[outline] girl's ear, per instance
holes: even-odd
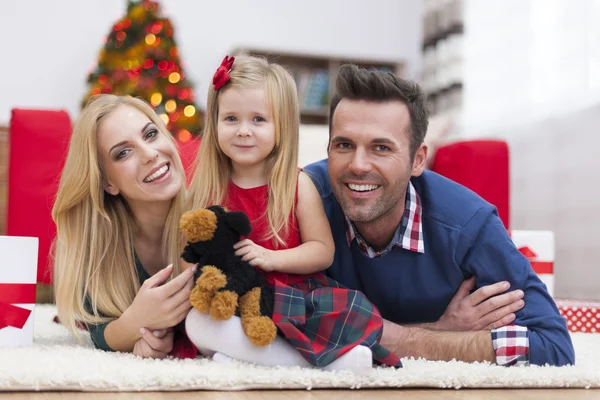
[[[225,221],[228,226],[242,236],[248,236],[252,229],[251,224],[246,214],[242,212],[230,212],[225,215]]]

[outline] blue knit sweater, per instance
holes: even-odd
[[[438,321],[463,280],[475,274],[477,288],[506,280],[511,283],[511,290],[520,289],[524,291],[525,306],[516,313],[514,324],[527,327],[529,332],[530,363],[540,365],[547,364],[556,365],[574,364],[574,351],[566,323],[544,285],[532,269],[529,262],[513,244],[494,207],[470,190],[431,171],[426,171],[419,177],[413,177],[411,181],[421,199],[424,253],[419,253],[396,247],[382,257],[370,258],[360,251],[355,240],[348,247],[343,212],[332,191],[327,171],[327,159],[308,166],[304,169],[311,177],[320,193],[332,230],[336,248],[334,262],[327,272],[331,277],[347,287],[360,290],[377,306],[385,319],[401,324]]]

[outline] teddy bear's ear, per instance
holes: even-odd
[[[207,241],[212,239],[217,226],[217,217],[213,211],[205,209],[200,209],[184,213],[180,220],[180,228],[189,242]]]
[[[242,212],[230,212],[225,215],[225,220],[228,226],[238,233],[242,236],[246,236],[252,231],[251,224],[246,214]]]
[[[225,208],[219,205],[213,205],[207,208],[209,210],[216,214],[217,216],[220,215],[224,214],[226,212]]]

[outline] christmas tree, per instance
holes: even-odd
[[[88,81],[90,88],[84,99],[84,105],[91,96],[103,93],[109,93],[139,97],[150,103],[166,124],[168,129],[182,142],[190,140],[193,135],[199,135],[203,120],[203,114],[194,103],[195,95],[192,86],[183,69],[173,35],[173,27],[168,18],[162,18],[159,5],[156,1],[148,0],[138,1],[128,0],[127,14],[113,26],[100,53],[97,67],[89,74]]]

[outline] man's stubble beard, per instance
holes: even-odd
[[[398,181],[391,185],[386,185],[377,190],[385,189],[380,197],[376,199],[351,199],[344,195],[345,188],[347,188],[345,184],[338,182],[334,188],[334,193],[344,213],[352,222],[365,223],[369,223],[376,222],[390,213],[396,206],[400,202],[405,198],[408,181],[404,184],[401,177]]]

